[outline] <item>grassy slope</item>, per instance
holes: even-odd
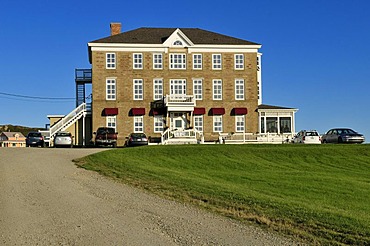
[[[150,146],[142,148],[126,148],[103,152],[87,157],[80,161],[85,168],[98,171],[106,175],[113,176],[131,184],[147,189],[164,196],[199,205],[237,219],[253,221],[278,231],[302,237],[312,242],[327,243],[368,244],[370,240],[370,145],[333,145],[311,146],[281,145],[191,145],[189,146]]]

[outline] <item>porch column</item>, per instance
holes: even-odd
[[[83,120],[82,124],[83,122],[82,131],[82,145],[85,146],[85,130],[86,132],[85,125],[85,119],[86,113],[83,113],[83,117],[82,122]]]
[[[190,122],[189,127],[192,128],[193,126],[193,111],[190,111]]]

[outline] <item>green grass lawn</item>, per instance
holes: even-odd
[[[150,146],[135,148],[112,149],[79,159],[77,163],[87,169],[94,170],[108,176],[117,178],[125,182],[151,191],[164,197],[194,204],[236,219],[256,223],[270,229],[305,239],[312,243],[323,244],[347,244],[370,245],[370,145],[322,145],[318,146],[296,145],[183,145],[181,146]]]

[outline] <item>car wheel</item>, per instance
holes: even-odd
[[[114,148],[118,147],[117,146],[117,143],[113,143],[112,146]]]
[[[338,138],[338,143],[343,143],[343,141],[341,137]]]
[[[327,140],[323,140],[322,144],[323,142],[323,144],[327,144]]]

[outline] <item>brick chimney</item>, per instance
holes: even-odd
[[[111,32],[111,36],[116,35],[121,33],[121,23],[111,23],[110,26]]]

